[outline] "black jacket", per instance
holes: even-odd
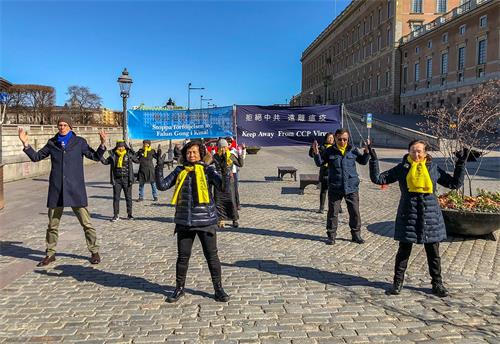
[[[373,183],[381,185],[399,182],[401,195],[396,217],[394,239],[402,242],[423,244],[440,242],[446,238],[446,231],[441,211],[436,194],[426,194],[409,192],[406,180],[406,177],[411,167],[406,154],[402,162],[390,169],[380,174],[378,160],[370,159],[370,177]],[[457,189],[462,186],[464,178],[464,162],[456,162],[453,177],[436,165],[429,156],[426,165],[433,183],[433,190],[436,191],[437,184],[452,189]]]
[[[144,150],[141,148],[136,154],[136,156],[139,161],[138,180],[140,184],[149,183],[155,181],[155,170],[153,162],[153,159],[158,159],[156,151],[152,148],[148,153],[147,157],[143,157]]]
[[[217,213],[210,186],[209,193],[210,202],[207,204],[202,204],[198,203],[198,198],[195,173],[194,171],[188,173],[179,193],[176,208],[174,221],[176,224],[188,227],[204,227],[217,224]],[[167,190],[175,186],[178,175],[184,169],[184,165],[176,167],[167,177],[163,178],[163,168],[158,165],[156,168],[156,184],[158,189],[162,191]],[[221,176],[217,173],[213,166],[209,166],[200,162],[204,166],[207,183],[213,185],[218,188],[221,188],[222,182]]]
[[[346,148],[344,157],[335,144],[322,152],[322,154],[314,155],[314,159],[317,166],[320,167],[327,162],[328,166],[328,174],[329,192],[348,194],[358,192],[360,180],[356,168],[356,163],[363,165],[367,164],[369,160],[369,153],[362,154],[358,149],[348,145]]]
[[[101,161],[104,165],[110,165],[110,184],[115,185],[115,180],[126,176],[128,180],[128,184],[131,185],[134,183],[135,178],[133,168],[133,162],[138,163],[139,161],[136,157],[134,152],[127,149],[127,153],[126,153],[123,158],[122,168],[118,168],[117,165],[119,157],[116,153],[116,148],[111,150],[108,158],[102,158]]]
[[[328,180],[328,165],[325,161],[320,167],[319,174],[319,178],[320,182],[324,179]],[[327,148],[324,144],[318,147],[319,151],[319,154],[322,155],[323,153]],[[314,158],[314,153],[312,147],[309,149],[309,153],[308,153],[311,158]]]
[[[38,151],[36,151],[30,146],[23,150],[34,163],[50,156],[51,162],[51,170],[49,180],[49,185],[47,203],[47,208],[64,207],[86,207],[88,203],[85,185],[83,162],[83,157],[99,162],[106,150],[100,147],[96,151],[92,149],[84,138],[80,137],[73,133],[64,150],[57,140],[57,134],[52,138],[48,140],[47,144]]]

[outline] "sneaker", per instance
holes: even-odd
[[[138,197],[137,202],[141,202],[145,200],[143,198],[139,198]]]
[[[236,221],[233,221],[232,225],[234,228],[238,228],[239,226],[239,225],[238,221],[234,220]]]
[[[153,200],[154,201],[156,201],[154,202],[158,201],[158,197],[154,197]]]
[[[130,214],[129,216],[128,214],[127,220],[135,220],[135,218]]]
[[[115,222],[119,220],[119,216],[117,215],[116,215],[109,221],[114,222]]]

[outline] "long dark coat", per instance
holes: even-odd
[[[179,193],[175,212],[174,223],[184,226],[185,231],[190,229],[188,227],[198,230],[201,228],[217,224],[217,212],[211,191],[210,185],[214,185],[216,189],[222,187],[222,181],[221,177],[215,170],[213,166],[208,166],[203,163],[199,163],[204,165],[207,182],[209,186],[209,195],[210,201],[207,205],[198,203],[198,198],[196,180],[194,171],[188,173]],[[167,177],[163,178],[163,168],[159,166],[156,167],[156,184],[158,189],[162,191],[167,190],[175,186],[178,176],[184,168],[184,166],[177,166]]]
[[[50,156],[51,160],[51,170],[49,180],[49,185],[47,203],[47,208],[66,207],[86,207],[88,204],[84,178],[83,157],[99,162],[106,150],[100,147],[96,151],[92,149],[84,138],[80,137],[73,133],[64,150],[57,141],[57,135],[48,140],[47,144],[38,151],[36,151],[30,146],[23,150],[34,163]]]
[[[124,157],[123,166],[124,170],[128,177],[128,184],[131,185],[133,184],[135,179],[133,167],[133,162],[138,163],[139,161],[134,152],[128,150]],[[113,185],[115,184],[115,180],[119,177],[115,175],[117,167],[116,168],[118,161],[119,157],[116,153],[116,148],[112,150],[111,149],[109,157],[105,159],[101,159],[101,162],[105,165],[110,165],[110,184]]]
[[[322,182],[328,182],[328,165],[325,161],[320,167],[319,174],[319,181]],[[324,144],[318,147],[319,151],[319,154],[322,155],[327,148]],[[312,147],[309,149],[309,153],[308,153],[311,158],[314,158],[314,153]]]
[[[346,146],[345,155],[342,154],[335,144],[322,152],[322,154],[314,155],[314,159],[317,166],[319,167],[328,162],[328,182],[329,192],[344,194],[348,194],[358,192],[360,180],[356,168],[356,163],[363,165],[367,164],[369,160],[369,154],[367,153],[362,154],[358,149],[350,145]]]
[[[150,183],[155,181],[155,168],[153,163],[153,159],[157,159],[157,152],[153,149],[149,151],[147,157],[143,156],[144,151],[142,148],[138,150],[136,157],[140,160],[139,161],[138,180],[140,184]]]
[[[227,164],[226,157],[218,154],[213,154],[213,162],[217,171],[223,178],[224,186],[220,189],[214,189],[214,197],[219,219],[220,220],[238,220],[239,216],[237,208],[235,179],[232,170],[232,166],[228,167]],[[231,153],[230,158],[233,164],[239,167],[243,167],[243,159]]]
[[[373,183],[381,185],[399,182],[399,186],[401,191],[401,195],[396,217],[394,239],[401,242],[422,244],[431,243],[436,243],[446,239],[446,229],[437,197],[434,193],[428,194],[409,192],[406,180],[406,177],[411,167],[406,154],[402,162],[390,169],[380,174],[378,160],[370,159],[370,177]],[[426,165],[433,183],[433,190],[436,191],[437,184],[452,189],[457,189],[462,186],[464,178],[464,166],[463,162],[456,162],[453,176],[449,175],[428,157]]]

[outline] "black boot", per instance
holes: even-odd
[[[328,236],[326,243],[328,245],[334,245],[335,243],[335,237],[332,233],[327,231],[327,238]]]
[[[401,292],[403,284],[403,279],[397,279],[395,278],[392,286],[386,293],[386,294],[391,295],[399,295]]]
[[[230,298],[230,297],[224,290],[220,282],[216,283],[214,283],[214,288],[215,292],[214,299],[218,302],[228,302]]]
[[[449,296],[449,292],[448,291],[444,286],[442,282],[432,282],[432,293],[437,296],[440,297],[445,297]]]
[[[365,243],[365,241],[361,236],[360,231],[352,231],[352,241],[356,243],[361,244]]]
[[[169,303],[174,303],[178,301],[179,299],[185,295],[185,290],[184,285],[178,285],[174,290],[167,298],[166,301]]]

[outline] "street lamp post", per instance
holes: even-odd
[[[117,81],[118,81],[120,88],[120,94],[123,100],[123,139],[127,144],[128,140],[128,136],[127,109],[127,98],[129,97],[129,93],[131,86],[133,82],[126,68],[124,69]]]
[[[206,88],[202,87],[191,87],[192,83],[190,83],[192,82],[188,83],[188,110],[190,110],[190,91],[193,90],[203,90]]]
[[[203,95],[201,95],[200,98],[200,112],[203,108],[203,101],[211,101],[214,99],[210,98],[203,98]]]

